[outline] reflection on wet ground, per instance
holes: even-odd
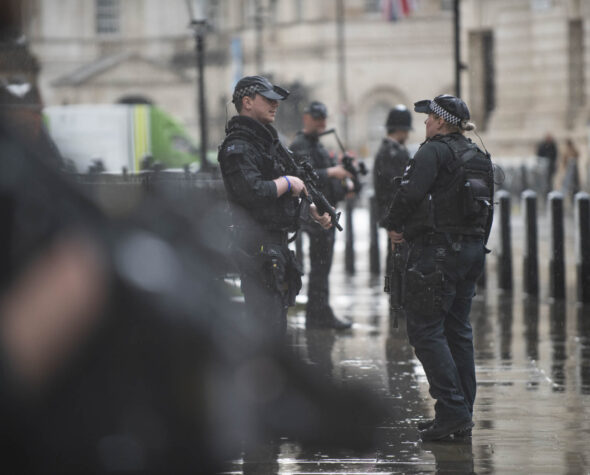
[[[305,330],[302,306],[290,315],[290,341],[295,351],[304,359],[341,384],[359,381],[387,402],[388,411],[383,417],[376,446],[370,453],[352,453],[344,451],[310,451],[289,440],[281,440],[246,458],[228,463],[225,474],[287,474],[446,473],[463,474],[476,473],[525,474],[590,473],[590,307],[577,305],[572,297],[566,302],[552,302],[542,291],[539,298],[523,296],[516,277],[513,293],[500,291],[496,286],[494,257],[489,257],[487,285],[474,299],[471,317],[473,326],[478,381],[472,440],[436,443],[421,443],[415,424],[419,419],[432,417],[432,403],[423,371],[408,343],[403,320],[398,330],[390,328],[386,296],[382,291],[382,278],[371,277],[368,268],[368,243],[357,242],[356,275],[347,277],[343,269],[343,238],[337,245],[334,267],[331,276],[332,303],[336,314],[354,319],[353,330],[342,333],[326,330]],[[575,296],[575,283],[571,277],[568,281],[568,296]],[[547,281],[546,270],[540,269],[541,287]],[[519,273],[519,263],[515,258],[515,276]],[[541,241],[540,250],[542,255],[545,244]]]

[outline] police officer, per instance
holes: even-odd
[[[288,91],[270,83],[269,79],[259,76],[247,76],[238,81],[235,87],[232,100],[238,113],[229,122],[226,129],[226,137],[219,150],[218,158],[228,200],[230,204],[235,235],[235,255],[241,278],[241,286],[245,299],[247,313],[252,320],[258,320],[274,337],[282,337],[286,330],[286,317],[288,306],[294,304],[295,298],[301,286],[301,274],[293,253],[287,248],[288,233],[297,230],[299,215],[299,195],[307,193],[304,183],[298,177],[282,174],[277,157],[278,135],[272,124],[280,101],[288,97]],[[331,226],[330,216],[326,213],[320,217],[312,204],[310,211],[313,218],[326,228]]]
[[[412,128],[412,115],[405,105],[399,104],[390,110],[386,122],[387,136],[383,140],[375,158],[373,172],[373,180],[378,219],[382,220],[387,214],[393,198],[399,187],[399,181],[393,180],[397,177],[401,178],[410,159],[410,156],[405,144]],[[386,272],[389,276],[392,270],[392,250],[390,241],[387,248]],[[403,246],[402,252],[404,261],[407,254],[407,246]]]
[[[309,237],[309,246],[310,270],[308,288],[308,300],[306,310],[306,328],[332,328],[341,330],[351,328],[352,322],[337,318],[329,304],[329,275],[332,263],[335,238],[335,228],[326,230],[316,223],[312,222],[303,226]],[[319,135],[326,130],[327,109],[325,105],[318,101],[313,101],[304,109],[303,120],[303,129],[297,133],[289,148],[296,154],[309,158],[318,175],[320,191],[324,194],[333,207],[344,198],[347,191],[347,180],[353,177],[342,165],[337,165],[319,139]]]
[[[440,95],[431,100],[415,102],[414,111],[428,114],[426,121],[426,139],[408,165],[399,190],[394,197],[390,211],[384,222],[393,245],[406,241],[410,246],[406,275],[405,307],[409,340],[424,368],[429,383],[431,396],[436,399],[434,420],[422,422],[418,425],[423,441],[470,435],[476,386],[472,327],[469,320],[470,307],[477,280],[483,269],[487,242],[492,220],[493,170],[488,153],[484,154],[473,142],[464,136],[465,131],[474,129],[467,106],[461,99],[450,95]]]

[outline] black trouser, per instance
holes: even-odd
[[[274,289],[269,288],[266,278],[260,275],[247,273],[241,275],[241,286],[244,296],[247,316],[252,322],[257,322],[274,337],[281,338],[286,334],[288,306],[283,294]]]
[[[293,289],[293,277],[295,260],[287,244],[287,235],[285,234],[270,240],[269,235],[263,236],[259,239],[251,239],[243,248],[239,265],[240,269],[241,289],[244,296],[247,316],[252,322],[256,322],[272,336],[282,338],[286,334],[287,320],[287,312],[290,299],[294,300],[294,295],[299,289]]]
[[[328,230],[316,229],[307,232],[310,242],[309,250],[310,270],[308,284],[308,299],[306,311],[307,318],[317,320],[324,318],[327,319],[331,318],[332,312],[329,303],[329,274],[331,269],[335,239],[335,227]]]
[[[485,255],[483,238],[468,237],[455,244],[443,241],[412,244],[408,264],[405,307],[409,340],[422,364],[430,386],[430,393],[436,400],[435,408],[436,418],[441,421],[471,419],[476,390],[473,336],[469,315],[477,281],[483,270]],[[419,279],[433,277],[438,272],[441,277],[437,286],[433,279],[422,287]],[[434,297],[435,305],[429,307],[427,303]]]

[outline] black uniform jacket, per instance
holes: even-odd
[[[409,154],[405,146],[390,138],[386,137],[383,140],[375,158],[373,170],[373,180],[375,196],[377,203],[379,220],[386,216],[394,196],[399,186],[394,182],[394,178],[402,176],[410,158]]]
[[[320,141],[318,136],[314,134],[305,134],[299,130],[290,146],[290,148],[296,155],[309,158],[319,178],[319,188],[333,207],[337,202],[343,199],[346,191],[345,185],[338,179],[328,177],[326,169],[336,165],[336,162]]]
[[[265,125],[251,118],[243,116],[234,116],[228,124],[226,138],[220,147],[218,157],[228,200],[231,206],[233,223],[236,227],[248,230],[254,229],[283,232],[296,230],[297,225],[298,199],[287,193],[277,198],[277,188],[273,180],[283,175],[275,150],[278,143],[277,131],[270,125]]]

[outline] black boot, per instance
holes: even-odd
[[[351,328],[352,322],[336,317],[331,308],[327,307],[324,311],[311,310],[313,311],[308,310],[306,316],[306,328],[329,328],[339,330],[343,330]]]

